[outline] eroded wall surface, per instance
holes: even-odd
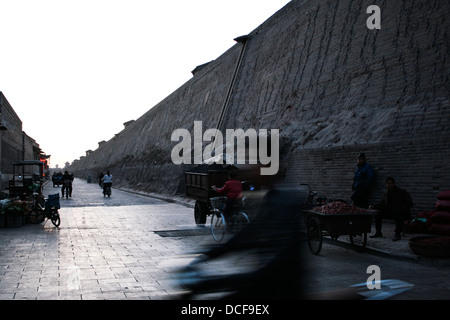
[[[192,132],[194,121],[202,121],[203,129],[218,128],[224,132],[228,128],[280,129],[282,167],[289,181],[308,183],[316,190],[332,198],[348,198],[357,154],[365,151],[379,178],[372,199],[381,198],[384,176],[393,175],[401,186],[412,192],[416,211],[432,209],[438,190],[450,189],[449,146],[450,101],[449,20],[446,15],[450,10],[449,1],[407,1],[387,0],[378,2],[359,0],[328,1],[322,0],[308,1],[294,0],[251,33],[247,41],[238,43],[201,70],[189,81],[109,141],[81,160],[75,161],[69,169],[80,177],[95,176],[108,169],[112,171],[117,184],[153,192],[173,194],[182,191],[181,179],[184,168],[173,164],[169,154],[176,143],[170,140],[174,129],[183,128]],[[374,4],[381,8],[381,30],[367,29],[367,7]]]

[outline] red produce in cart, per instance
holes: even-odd
[[[364,249],[367,243],[367,233],[371,233],[372,216],[377,214],[378,210],[367,209],[361,208],[338,201],[321,206],[316,207],[311,210],[304,210],[307,238],[309,247],[312,253],[317,255],[321,251],[323,239],[323,236],[329,236],[334,240],[343,235],[349,235],[350,241],[353,246],[356,250]]]

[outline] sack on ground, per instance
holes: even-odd
[[[435,207],[437,210],[450,211],[450,200],[437,200],[436,203]]]
[[[437,196],[437,199],[440,200],[450,200],[450,190],[443,190],[445,191],[441,191]]]
[[[428,229],[428,233],[432,234],[441,235],[446,235],[450,236],[450,224],[443,224],[433,223]]]
[[[434,213],[433,214],[429,219],[430,223],[437,223],[450,224],[450,212],[444,211],[438,211]]]

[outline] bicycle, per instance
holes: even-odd
[[[336,201],[345,203],[349,204],[350,203],[346,200],[337,198],[338,199],[330,199],[325,196],[319,196],[318,197],[317,192],[313,191],[312,190],[309,184],[305,183],[301,183],[300,186],[303,186],[307,188],[308,196],[307,201],[303,204],[302,205],[302,209],[312,209],[312,208],[328,204]]]
[[[111,197],[111,183],[105,183],[103,193],[104,197]]]
[[[214,240],[218,242],[222,241],[224,238],[226,233],[236,233],[242,230],[250,221],[246,213],[240,211],[241,207],[236,206],[227,221],[224,214],[225,207],[226,201],[226,197],[222,196],[210,198],[211,207],[213,208],[211,218],[211,234]],[[244,205],[245,198],[241,199]]]
[[[32,213],[29,215],[33,223],[38,224],[44,221],[45,218],[50,219],[55,227],[59,227],[60,223],[60,216],[58,210],[59,208],[60,210],[59,194],[50,195],[46,198],[41,197],[41,195],[37,193],[33,193],[33,198]],[[44,205],[42,205],[42,200],[44,200]]]

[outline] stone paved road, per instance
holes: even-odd
[[[142,196],[114,190],[111,198],[104,198],[98,185],[91,184],[75,179],[74,184],[73,199],[61,199],[61,224],[59,229],[54,227],[50,221],[38,225],[30,224],[17,228],[0,228],[0,299],[164,299],[177,288],[173,280],[172,269],[183,265],[189,261],[190,256],[183,258],[182,254],[193,252],[201,245],[208,243],[211,238],[208,234],[188,237],[162,237],[154,232],[161,230],[182,230],[195,228],[192,209]],[[47,195],[55,193],[60,190],[48,184],[43,192]]]
[[[174,298],[180,290],[175,280],[173,271],[184,266],[195,257],[194,253],[213,242],[208,228],[198,228],[193,221],[193,209],[188,207],[114,189],[111,198],[104,198],[98,185],[75,179],[72,199],[61,199],[61,228],[56,228],[49,222],[36,225],[30,224],[17,228],[0,228],[0,300],[32,300],[37,299],[88,300],[112,299],[125,300],[155,300]],[[306,274],[298,275],[307,279],[307,290],[313,292],[343,288],[352,284],[365,282],[368,276],[366,270],[369,265],[379,265],[382,270],[383,279],[400,279],[416,285],[413,289],[397,297],[401,299],[449,299],[449,269],[443,265],[429,266],[361,253],[325,243],[320,255],[315,257],[306,251],[305,258],[308,266]],[[208,263],[205,267],[213,273],[231,273],[251,268],[256,262],[238,255]],[[43,192],[47,195],[60,191],[49,184]],[[178,232],[163,233],[174,230]],[[216,298],[212,295],[205,298]]]

